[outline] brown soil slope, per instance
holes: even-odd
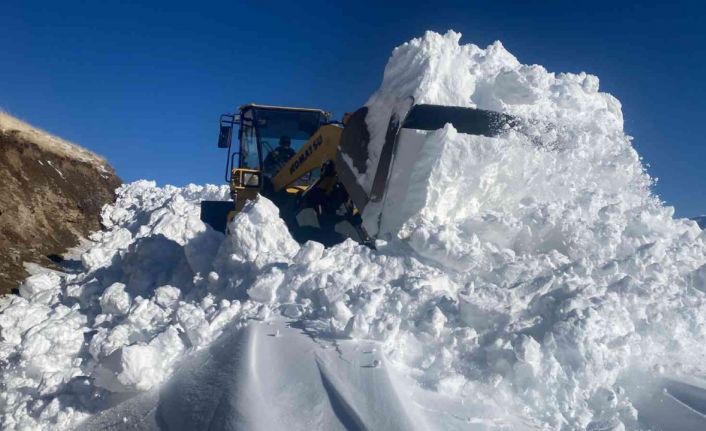
[[[59,138],[49,135],[0,111],[0,293],[7,293],[27,276],[22,262],[33,262],[52,267],[50,258],[77,244],[80,237],[100,228],[100,212],[103,205],[114,200],[114,191],[121,181],[105,160],[86,150]]]

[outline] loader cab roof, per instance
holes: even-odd
[[[259,140],[267,140],[269,145],[273,145],[282,137],[286,136],[294,140],[306,141],[320,126],[329,122],[331,114],[321,109],[301,108],[254,104],[248,104],[240,106],[240,116],[241,126],[252,127],[257,130],[257,136]]]
[[[243,113],[251,109],[262,110],[284,111],[299,112],[303,112],[318,113],[322,115],[327,121],[330,120],[331,114],[330,112],[315,108],[288,107],[284,106],[268,105],[251,103],[249,104],[241,105],[239,108],[240,112]]]
[[[296,140],[305,141],[324,124],[330,121],[330,113],[320,109],[289,107],[254,104],[247,104],[240,107],[240,116],[241,127],[252,127],[257,130],[257,140],[267,140],[269,145],[276,144],[283,136]]]

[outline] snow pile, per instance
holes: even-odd
[[[371,134],[368,165],[375,166],[387,129],[387,120],[393,111],[402,119],[410,102],[471,107],[507,113],[523,120],[521,131],[509,131],[500,140],[459,134],[450,126],[435,133],[409,130],[401,130],[400,148],[413,146],[415,155],[409,163],[392,165],[391,181],[394,188],[397,176],[404,186],[403,196],[388,196],[386,206],[396,210],[384,215],[381,233],[395,233],[400,226],[399,216],[421,212],[426,219],[444,225],[497,208],[506,208],[511,211],[532,206],[526,199],[561,204],[575,200],[577,193],[599,191],[603,193],[621,193],[626,185],[630,189],[621,198],[630,206],[646,197],[650,181],[622,129],[623,119],[619,101],[610,95],[598,92],[598,77],[585,74],[554,74],[537,65],[523,65],[497,42],[484,50],[472,44],[459,45],[460,33],[449,32],[445,36],[428,32],[424,38],[413,40],[395,49],[386,68],[382,86],[368,101],[368,124]],[[376,220],[381,208],[371,206],[365,210],[366,226],[376,233],[372,220]],[[373,178],[363,177],[358,179],[367,190]]]
[[[493,138],[459,134],[451,125],[434,132],[402,130],[400,148],[413,148],[417,155],[412,165],[393,165],[389,184],[395,192],[382,207],[365,207],[366,226],[372,227],[382,210],[380,232],[401,239],[455,282],[449,290],[453,311],[432,311],[434,321],[445,327],[470,327],[480,336],[477,348],[447,340],[438,350],[449,352],[441,376],[451,370],[504,383],[543,422],[555,427],[579,427],[606,422],[635,426],[635,416],[628,396],[619,395],[619,379],[638,362],[643,369],[679,364],[672,372],[682,372],[699,364],[706,329],[703,325],[704,237],[693,222],[672,219],[673,211],[650,194],[651,181],[624,132],[620,103],[612,96],[598,91],[598,77],[585,74],[551,74],[540,66],[522,65],[497,42],[484,50],[472,45],[460,45],[457,32],[444,35],[429,33],[396,49],[387,65],[382,86],[368,101],[372,148],[381,148],[387,124],[375,122],[395,111],[401,114],[409,102],[467,106],[504,112],[521,119],[521,126]],[[594,400],[610,394],[609,406]],[[371,150],[369,164],[376,164],[376,153]]]
[[[179,306],[181,299],[191,297],[196,275],[210,266],[223,236],[210,230],[199,221],[198,199],[227,197],[227,189],[217,186],[158,189],[150,182],[138,182],[118,189],[119,197],[115,205],[103,208],[103,223],[108,229],[91,236],[92,245],[81,257],[86,272],[78,274],[41,273],[28,278],[20,287],[20,296],[7,296],[0,299],[0,359],[2,363],[2,399],[4,428],[20,428],[24,426],[68,426],[77,419],[75,409],[86,411],[100,405],[104,393],[144,390],[163,380],[169,373],[174,362],[187,348],[207,343],[233,315],[234,310],[228,301],[212,304],[207,313],[195,304]]]
[[[85,273],[60,275],[51,273],[32,276],[21,286],[21,296],[0,299],[2,419],[5,429],[37,426],[70,428],[87,415],[106,409],[127,396],[156,387],[188,355],[251,320],[296,319],[312,338],[377,340],[384,358],[424,388],[463,402],[464,416],[472,423],[486,412],[498,414],[483,427],[514,430],[517,416],[529,427],[556,429],[639,429],[639,384],[661,374],[703,377],[706,346],[706,235],[691,221],[672,219],[672,211],[649,194],[650,181],[622,128],[620,105],[613,97],[598,92],[598,79],[589,75],[551,74],[539,66],[523,66],[497,42],[484,50],[472,45],[459,45],[458,33],[443,35],[428,33],[394,51],[381,88],[367,103],[382,118],[410,94],[419,102],[476,106],[510,113],[528,120],[521,130],[509,130],[497,139],[462,135],[449,126],[435,132],[410,132],[402,138],[415,142],[420,154],[406,184],[396,183],[396,204],[382,208],[384,240],[373,250],[349,241],[325,250],[319,243],[293,241],[273,204],[260,197],[231,222],[232,235],[224,238],[198,221],[198,200],[227,198],[226,187],[157,188],[153,183],[139,182],[121,187],[116,204],[104,209],[105,232],[96,233],[82,258]]]

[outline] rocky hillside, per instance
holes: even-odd
[[[25,262],[32,262],[51,267],[61,253],[79,242],[79,238],[100,227],[99,215],[103,205],[114,200],[114,191],[121,181],[104,159],[83,148],[33,127],[7,114],[0,112],[0,293],[8,293],[26,276]]]

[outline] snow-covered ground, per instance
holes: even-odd
[[[226,186],[157,187],[145,180],[121,187],[116,204],[103,209],[105,231],[95,233],[81,258],[83,271],[69,274],[37,273],[22,284],[19,295],[0,299],[2,428],[153,429],[565,429],[569,430],[706,429],[706,272],[706,234],[692,221],[678,219],[650,193],[651,181],[624,131],[619,101],[598,90],[598,78],[585,74],[553,74],[538,66],[523,66],[497,42],[485,49],[459,43],[460,35],[429,33],[394,50],[382,85],[367,104],[383,118],[409,95],[419,102],[472,106],[510,113],[527,121],[497,138],[463,135],[449,126],[434,132],[405,131],[420,149],[412,170],[392,172],[396,204],[365,213],[367,223],[382,214],[381,237],[373,250],[349,241],[328,249],[312,241],[301,246],[291,238],[272,203],[261,197],[235,218],[227,238],[199,222],[199,200],[227,198]],[[377,163],[373,144],[369,164]],[[373,140],[381,138],[370,124]]]

